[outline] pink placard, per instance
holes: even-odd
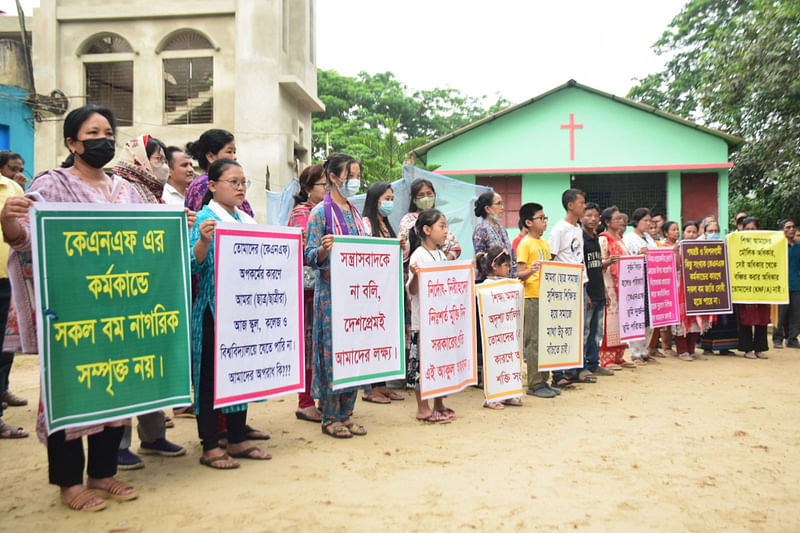
[[[680,323],[675,255],[672,247],[664,248],[648,250],[647,255],[647,277],[650,324],[652,328],[657,328]]]
[[[618,295],[620,334],[620,341],[625,342],[646,338],[645,321],[645,301],[646,295],[645,284],[644,255],[620,257],[619,266],[619,280]]]

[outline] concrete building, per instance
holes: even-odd
[[[33,60],[37,92],[46,93],[59,88],[70,98],[70,109],[88,102],[110,106],[120,121],[118,145],[146,132],[171,145],[183,146],[209,128],[223,128],[235,134],[238,157],[253,185],[247,194],[259,221],[266,220],[266,188],[280,189],[292,179],[296,169],[310,162],[311,132],[311,112],[325,110],[316,94],[317,82],[315,30],[315,0],[174,0],[170,2],[137,4],[118,0],[43,0],[33,16]],[[68,154],[62,143],[61,122],[41,122],[37,127],[35,165],[38,170],[55,166]]]
[[[32,178],[34,147],[34,114],[29,102],[31,87],[26,64],[22,34],[17,16],[0,16],[0,150],[8,149],[20,154],[26,162],[24,173],[28,178]],[[26,24],[30,25],[31,21],[27,16]]]
[[[614,204],[629,215],[635,208],[645,207],[664,212],[669,220],[699,220],[709,214],[716,215],[724,232],[729,221],[728,194],[729,152],[744,143],[743,139],[697,124],[638,102],[606,93],[571,80],[541,95],[505,109],[435,140],[415,150],[415,156],[424,163],[441,165],[437,172],[479,185],[489,186],[504,197],[506,224],[516,236],[519,207],[526,202],[542,203],[551,221],[550,227],[565,214],[560,199],[564,190],[574,187],[586,191],[587,201],[597,202],[602,209]]]

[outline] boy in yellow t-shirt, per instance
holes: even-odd
[[[520,242],[517,248],[517,276],[524,284],[525,307],[524,312],[524,352],[527,363],[527,394],[542,398],[553,398],[561,392],[549,386],[549,372],[538,372],[538,343],[540,270],[541,261],[550,260],[551,256],[549,246],[541,237],[547,226],[547,219],[541,205],[537,203],[526,203],[519,210],[520,221],[527,227],[527,234]]]

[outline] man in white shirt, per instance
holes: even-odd
[[[566,211],[566,217],[557,222],[551,231],[549,239],[549,244],[553,261],[584,266],[583,230],[579,222],[584,215],[585,207],[585,193],[577,189],[568,189],[562,195],[562,204]],[[596,379],[589,370],[584,368],[553,372],[553,383],[558,387],[568,386],[570,382],[595,383]],[[588,278],[585,268],[583,274],[583,285],[585,289]],[[586,297],[584,289],[584,302]]]
[[[165,150],[169,169],[169,175],[162,194],[162,200],[167,204],[180,205],[184,205],[185,193],[186,189],[195,177],[194,170],[191,158],[179,148],[175,147],[169,147]]]

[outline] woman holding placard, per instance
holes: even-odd
[[[252,218],[237,207],[243,204],[248,183],[239,164],[232,159],[222,158],[211,164],[208,170],[208,190],[203,200],[203,207],[197,214],[197,220],[189,235],[192,274],[198,274],[198,293],[192,306],[192,370],[195,387],[195,406],[198,430],[202,443],[203,453],[199,463],[217,469],[231,469],[240,466],[235,458],[266,460],[272,458],[269,454],[247,442],[247,402],[223,408],[228,434],[227,453],[220,448],[217,429],[218,413],[214,408],[215,310],[215,251],[213,245],[214,232],[217,222],[233,222],[245,224],[256,224]]]
[[[304,299],[305,357],[305,375],[306,388],[304,392],[298,394],[298,407],[295,413],[297,419],[317,423],[321,421],[322,416],[311,394],[312,372],[312,335],[314,286],[316,282],[314,268],[304,263],[303,272]],[[308,166],[303,170],[298,178],[300,189],[294,197],[295,205],[289,217],[288,226],[301,228],[303,232],[303,241],[306,242],[308,219],[314,206],[321,202],[326,193],[326,180],[323,173],[323,166],[318,164]]]
[[[333,391],[332,326],[330,263],[329,258],[335,235],[365,235],[365,231],[362,216],[348,198],[356,194],[360,187],[360,165],[354,158],[345,154],[333,153],[322,166],[328,192],[321,203],[312,209],[308,223],[308,239],[304,254],[306,262],[318,270],[314,299],[313,342],[313,373],[312,394],[319,399],[322,415],[322,432],[334,438],[350,438],[354,435],[365,436],[368,430],[350,420],[355,404],[358,386]]]
[[[394,195],[391,185],[387,182],[378,182],[373,184],[368,188],[363,211],[363,220],[366,234],[374,237],[385,238],[395,238],[396,234],[388,218],[394,207]],[[404,400],[404,397],[389,389],[384,382],[372,384],[371,391],[363,397],[364,401],[381,404],[389,404],[392,400],[399,401]]]
[[[64,143],[70,153],[62,168],[45,171],[38,175],[29,188],[27,195],[8,198],[2,212],[2,228],[4,240],[15,250],[28,251],[31,245],[28,210],[34,203],[29,195],[35,195],[47,202],[70,202],[112,204],[140,204],[144,201],[131,184],[118,176],[105,173],[103,169],[115,156],[116,118],[108,108],[90,105],[72,110],[66,117],[63,128]],[[74,510],[97,511],[106,507],[99,493],[123,502],[139,497],[133,487],[115,478],[117,471],[117,450],[123,434],[123,426],[130,425],[130,419],[118,420],[90,427],[72,428],[53,432],[45,437],[44,414],[40,415],[37,429],[48,446],[49,483],[60,486],[62,502]],[[34,318],[19,311],[20,328],[35,328]],[[82,441],[84,435],[88,436],[88,481],[83,485],[84,467],[87,463]],[[24,280],[12,278],[12,291],[25,290]]]
[[[599,242],[601,249],[604,279],[606,294],[606,309],[604,333],[599,355],[601,365],[612,370],[621,370],[625,368],[632,368],[637,366],[624,359],[625,345],[619,341],[619,307],[617,290],[619,275],[619,258],[630,254],[621,237],[626,225],[626,219],[617,206],[612,206],[605,209],[601,215],[601,223],[606,230],[599,234]]]
[[[750,359],[767,359],[768,357],[764,352],[768,351],[767,327],[770,320],[769,304],[736,304],[736,312],[739,334],[738,347],[740,351],[745,352],[744,357]],[[757,218],[752,216],[743,219],[743,231],[759,230]]]

